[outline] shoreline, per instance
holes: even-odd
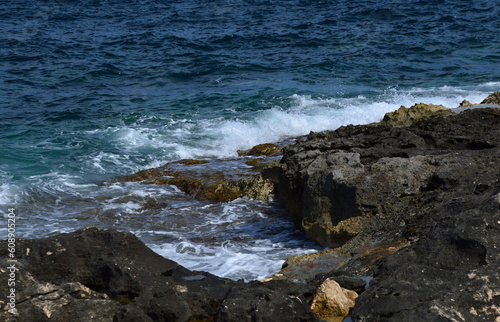
[[[208,273],[191,271],[154,253],[130,233],[88,228],[73,233],[33,240],[19,240],[17,250],[19,269],[16,309],[18,315],[9,314],[2,299],[0,316],[7,321],[39,316],[43,320],[52,316],[54,320],[75,319],[70,310],[101,317],[98,321],[165,318],[177,321],[201,320],[224,321],[254,317],[285,321],[279,311],[291,307],[295,320],[314,321],[319,317],[351,316],[356,320],[383,318],[405,320],[426,316],[430,319],[461,317],[468,319],[489,319],[500,315],[496,298],[481,295],[483,289],[488,294],[500,294],[498,251],[500,212],[500,183],[496,169],[500,168],[499,138],[500,110],[489,106],[457,112],[428,106],[389,112],[383,122],[374,124],[341,127],[337,130],[311,134],[284,148],[282,161],[271,160],[254,165],[259,171],[243,176],[236,174],[233,178],[207,177],[207,190],[221,201],[251,193],[269,199],[269,184],[287,208],[297,226],[301,226],[311,238],[331,248],[321,252],[289,258],[282,270],[264,281],[246,283],[219,278]],[[319,290],[336,286],[352,303],[342,311],[331,311],[331,299]],[[140,174],[136,179],[154,184],[173,184],[161,178],[173,175],[172,169],[164,166]],[[205,164],[193,161],[188,164],[175,163],[175,171],[191,167],[183,183],[198,193],[204,189],[201,184],[190,187],[187,179],[193,179],[193,168]],[[152,308],[155,301],[148,288],[154,288],[162,300],[159,312]],[[3,286],[0,295],[6,299]],[[473,290],[465,294],[460,289]]]

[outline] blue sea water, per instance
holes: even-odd
[[[206,270],[231,278],[257,279],[276,272],[286,257],[320,249],[294,230],[286,215],[276,204],[243,199],[224,204],[195,201],[173,187],[115,182],[115,177],[183,158],[237,158],[237,151],[263,142],[275,142],[314,131],[330,130],[346,124],[361,124],[380,120],[387,111],[421,102],[456,107],[464,98],[476,104],[494,91],[500,90],[500,34],[499,5],[497,1],[393,1],[373,0],[349,1],[183,0],[171,1],[149,0],[44,0],[5,1],[0,2],[0,204],[5,216],[9,207],[17,208],[18,237],[42,237],[75,230],[89,225],[132,231],[159,253],[193,269]],[[146,205],[152,202],[163,202],[164,208],[150,210]],[[0,228],[1,236],[6,236],[6,221]]]

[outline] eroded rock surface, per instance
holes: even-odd
[[[281,166],[275,168],[279,196],[299,227],[303,227],[311,238],[326,246],[338,247],[365,230],[382,230],[386,227],[405,226],[407,221],[432,211],[438,205],[451,202],[456,198],[477,198],[481,195],[493,193],[497,185],[500,154],[500,109],[483,108],[470,110],[457,114],[434,117],[415,122],[405,127],[395,127],[384,122],[372,125],[343,127],[333,132],[310,134],[307,141],[298,143],[285,149]],[[345,225],[346,220],[352,221],[350,225]]]
[[[205,272],[191,271],[153,252],[131,233],[89,228],[75,232],[38,240],[18,240],[16,251],[16,315],[8,312],[9,306],[2,302],[0,313],[0,321],[40,322],[45,321],[201,321],[249,321],[253,320],[274,321],[317,321],[316,317],[310,309],[304,294],[311,293],[309,289],[287,282],[275,283],[270,286],[259,282],[247,283],[220,278]],[[0,249],[2,276],[7,276],[7,247]],[[9,290],[6,283],[0,287],[0,299],[7,299]]]
[[[282,163],[269,171],[276,179],[278,195],[293,216],[297,226],[302,227],[313,240],[334,248],[318,253],[295,257],[288,260],[281,271],[272,279],[287,279],[318,284],[326,278],[331,278],[351,289],[361,281],[370,282],[356,291],[360,294],[351,316],[356,321],[495,321],[500,315],[500,243],[500,109],[483,107],[456,113],[437,111],[419,120],[413,120],[408,125],[394,124],[392,117],[380,123],[361,126],[347,126],[331,132],[311,133],[306,141],[300,142],[285,149]]]
[[[131,175],[121,177],[120,180],[125,181],[139,181],[145,184],[174,185],[184,192],[200,200],[207,200],[219,202],[226,202],[234,200],[241,197],[247,197],[252,199],[268,201],[274,198],[274,188],[272,182],[264,178],[260,173],[253,171],[253,167],[263,167],[271,160],[265,160],[249,159],[250,166],[241,160],[182,160],[168,163],[160,167],[143,170]]]

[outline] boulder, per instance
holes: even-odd
[[[466,100],[463,100],[459,105],[459,107],[472,107],[473,105],[470,101]]]
[[[345,317],[349,315],[351,309],[354,307],[356,298],[359,297],[357,293],[351,290],[344,289],[335,281],[331,279],[326,279],[317,290],[311,304],[311,310],[321,318],[334,317]]]

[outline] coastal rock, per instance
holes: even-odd
[[[309,308],[307,304],[307,300],[301,295],[285,293],[258,285],[253,284],[246,288],[235,288],[231,289],[222,303],[220,309],[215,318],[216,321],[230,322],[236,321],[320,321],[317,317]]]
[[[423,316],[432,321],[495,321],[500,315],[500,273],[498,269],[500,262],[499,258],[500,240],[500,204],[490,197],[467,205],[458,200],[453,204],[439,208],[431,226],[424,230],[420,241],[385,259],[378,270],[370,288],[361,294],[352,315],[356,320],[363,321],[379,320],[383,316],[385,321],[408,321],[419,320]],[[498,183],[494,189],[500,189]]]
[[[467,100],[463,100],[459,105],[459,107],[469,107],[473,106],[473,104]]]
[[[131,175],[120,177],[119,180],[126,181],[139,181],[145,184],[174,185],[184,192],[194,197],[199,200],[207,200],[219,202],[228,202],[243,197],[247,197],[252,199],[269,201],[274,198],[273,192],[274,188],[272,182],[264,178],[260,173],[256,173],[249,170],[247,165],[242,162],[239,163],[221,160],[182,160],[168,163],[160,167],[143,170]],[[260,167],[265,167],[266,162],[261,162]]]
[[[337,282],[331,279],[326,279],[320,286],[316,292],[316,293],[311,304],[311,310],[321,318],[332,317],[343,317],[348,316],[350,311],[355,306],[355,301],[358,296],[356,292],[342,288]]]
[[[500,91],[497,91],[487,97],[486,99],[481,102],[481,104],[489,104],[500,105]]]
[[[239,156],[264,156],[279,155],[281,151],[281,147],[273,143],[262,143],[264,144],[259,144],[252,147],[251,149],[247,150],[238,150],[237,152]]]
[[[342,127],[335,131],[309,134],[308,139],[286,148],[280,166],[276,166],[274,179],[279,198],[292,215],[297,226],[305,229],[310,237],[326,246],[334,247],[318,253],[295,256],[286,261],[281,271],[273,276],[273,280],[285,279],[317,285],[326,278],[343,281],[342,287],[357,290],[360,294],[351,315],[355,321],[415,321],[423,319],[437,321],[494,321],[500,314],[500,252],[500,109],[484,107],[455,113],[441,112],[412,122],[407,125],[391,124],[390,120],[371,125]],[[360,280],[366,281],[365,288],[356,286]],[[353,232],[340,234],[341,228]]]
[[[268,286],[264,283],[246,283],[220,278],[205,272],[191,271],[155,253],[144,245],[139,239],[130,233],[89,228],[72,233],[59,235],[39,240],[18,240],[16,246],[16,258],[15,315],[8,312],[10,306],[3,302],[0,312],[0,320],[5,321],[183,321],[228,321],[237,316],[245,320],[302,321],[317,321],[316,317],[309,307],[302,292],[311,292],[286,281]],[[0,250],[2,268],[7,267],[7,248]],[[5,287],[0,287],[1,299],[7,299],[10,291]],[[241,300],[246,293],[248,301]],[[286,312],[294,313],[291,318]]]
[[[487,187],[491,186],[496,176],[493,169],[498,168],[499,126],[499,110],[488,108],[470,110],[457,114],[441,115],[418,121],[406,127],[395,127],[383,122],[378,125],[348,126],[329,133],[311,134],[308,141],[300,142],[285,149],[281,167],[275,167],[278,173],[276,183],[279,198],[292,215],[297,226],[305,229],[309,236],[323,245],[333,247],[340,246],[366,228],[373,230],[389,225],[399,226],[409,218],[428,209],[430,200],[435,200],[437,196],[464,193],[478,189],[473,182],[477,177],[478,168],[491,173],[485,177]]]
[[[397,110],[393,112],[386,113],[383,119],[383,122],[386,122],[394,126],[405,126],[409,125],[415,121],[423,119],[427,119],[434,116],[438,114],[443,115],[447,115],[451,114],[450,109],[442,105],[437,105],[420,103],[408,108],[402,106]]]
[[[281,148],[278,146],[274,144],[270,143],[263,143],[265,144],[260,144],[253,147],[249,150],[247,155],[259,156],[276,154],[281,152]]]

